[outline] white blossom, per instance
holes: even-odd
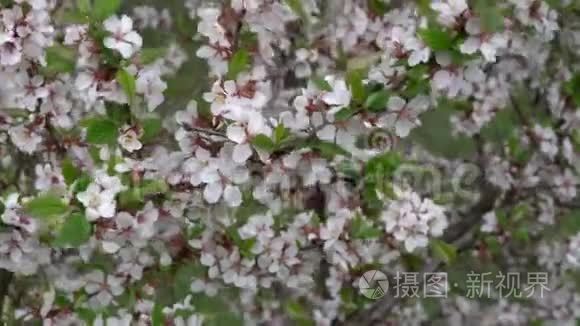
[[[142,47],[142,38],[137,32],[133,31],[133,22],[131,18],[125,15],[120,18],[117,16],[112,16],[103,22],[104,28],[112,34],[104,39],[104,45],[108,48],[118,51],[122,56],[124,58],[129,58]]]

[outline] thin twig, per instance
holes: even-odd
[[[214,130],[196,127],[189,127],[188,129],[192,131],[193,131],[206,134],[208,135],[220,137],[225,139],[229,141],[229,138],[224,134]]]

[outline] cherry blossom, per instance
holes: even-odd
[[[389,99],[387,106],[388,106],[388,110],[382,118],[381,116],[381,124],[389,128],[393,128],[399,137],[407,137],[412,129],[418,127],[421,123],[418,117],[419,115],[428,109],[429,101],[425,96],[419,96],[414,98],[408,104],[402,97],[394,96]]]
[[[125,15],[120,18],[117,16],[113,16],[104,21],[103,24],[106,30],[112,34],[103,40],[106,47],[117,51],[125,58],[129,58],[142,47],[142,38],[137,32],[133,31],[133,22],[131,18]]]
[[[428,239],[429,235],[436,236],[442,235],[448,224],[444,208],[435,204],[429,199],[421,199],[418,194],[410,191],[400,190],[396,190],[396,198],[383,213],[381,217],[385,224],[385,228],[386,232],[392,233],[395,238],[403,243],[407,251],[412,252],[417,248],[427,247]]]

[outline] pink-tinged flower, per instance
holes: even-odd
[[[113,16],[104,21],[103,24],[106,30],[112,34],[104,39],[104,45],[108,48],[118,51],[124,58],[129,58],[142,47],[142,38],[137,32],[133,31],[133,22],[131,18],[125,15],[120,18]]]

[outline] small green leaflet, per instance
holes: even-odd
[[[77,180],[75,180],[73,188],[73,192],[76,193],[82,192],[86,190],[91,182],[91,178],[88,174],[84,173],[79,176]]]
[[[320,77],[315,77],[311,79],[313,83],[319,90],[330,92],[332,91],[332,87],[331,86],[326,80]]]
[[[349,119],[354,115],[358,112],[357,111],[350,107],[346,107],[342,109],[335,114],[334,117],[337,121],[345,121]]]
[[[299,17],[302,19],[305,24],[309,23],[307,12],[306,12],[302,3],[301,0],[285,0],[285,2],[290,9]]]
[[[387,13],[389,9],[389,5],[383,0],[368,0],[368,6],[369,8],[374,14],[378,16],[382,16]]]
[[[274,136],[276,145],[277,144],[279,144],[287,138],[290,134],[290,133],[289,129],[284,126],[283,124],[278,124],[280,125],[277,125],[274,131]]]
[[[453,39],[450,32],[444,30],[437,27],[429,27],[431,28],[421,30],[418,34],[427,46],[436,51],[443,51],[451,49],[453,45]]]
[[[86,14],[90,13],[91,11],[91,6],[92,8],[91,1],[89,0],[77,0],[76,3],[77,3],[77,7],[81,13]]]
[[[329,159],[333,159],[335,156],[340,155],[347,157],[351,157],[351,154],[340,146],[334,143],[318,140],[311,140],[303,144],[302,148],[311,148],[319,152],[324,158]]]
[[[76,213],[67,218],[58,234],[53,243],[56,247],[78,247],[87,242],[90,238],[92,232],[91,227],[85,216],[79,213]]]
[[[105,118],[95,118],[87,121],[87,129],[86,142],[93,144],[112,144],[116,143],[118,135],[118,130],[117,126],[114,122],[109,119]]]
[[[164,48],[145,48],[140,51],[140,63],[146,65],[150,64],[163,57],[166,53],[166,49]]]
[[[308,309],[302,304],[296,301],[290,301],[285,304],[285,310],[288,316],[294,321],[295,325],[314,325],[314,322],[312,318]]]
[[[351,236],[356,239],[369,239],[378,238],[382,234],[383,234],[382,230],[372,225],[372,223],[364,220],[361,216],[357,216],[352,222],[350,227],[351,229]]]
[[[457,256],[457,248],[454,246],[443,241],[437,239],[433,239],[430,243],[431,250],[436,257],[448,264],[450,264],[454,262]]]
[[[28,214],[34,217],[41,218],[48,218],[60,216],[64,214],[68,211],[68,205],[64,203],[61,197],[48,193],[35,198],[31,200],[24,205],[24,211]]]
[[[67,158],[63,160],[61,167],[62,173],[65,181],[67,185],[69,185],[73,184],[76,179],[81,176],[81,171],[77,168],[75,167],[73,163],[70,159]]]
[[[480,21],[481,25],[483,31],[489,33],[494,33],[503,30],[504,26],[504,18],[502,14],[498,5],[494,1],[486,0],[478,0],[475,7],[475,11],[476,15],[480,17]]]
[[[162,129],[162,123],[160,119],[156,118],[148,118],[141,121],[141,126],[143,129],[143,134],[141,138],[141,142],[148,143],[154,141],[160,133]]]
[[[106,108],[106,114],[109,119],[116,123],[118,127],[124,126],[126,124],[131,124],[132,119],[132,115],[128,106],[114,103],[107,103]]]
[[[577,106],[580,106],[580,74],[575,74],[569,81],[564,84],[564,90],[567,95],[571,96]]]
[[[243,49],[240,49],[233,55],[229,62],[228,69],[228,78],[231,80],[235,80],[240,73],[245,71],[248,69],[250,62],[250,56],[247,50]]]
[[[147,196],[166,193],[169,189],[169,188],[166,182],[162,180],[145,180],[144,182],[143,180],[142,190],[142,194],[144,197]]]
[[[385,110],[387,106],[388,101],[391,95],[389,91],[385,90],[382,90],[375,92],[370,95],[365,102],[365,107],[371,111],[374,112],[380,112]]]
[[[124,91],[128,98],[130,103],[133,103],[136,92],[136,84],[135,77],[126,70],[124,69],[118,69],[116,76],[116,80]]]
[[[120,8],[121,4],[121,0],[95,0],[92,11],[94,18],[98,20],[103,20],[115,14]]]
[[[346,80],[352,94],[353,100],[357,103],[361,104],[365,102],[366,96],[366,90],[363,83],[364,73],[362,70],[353,70],[348,73]]]
[[[163,306],[158,303],[155,303],[151,316],[152,322],[152,326],[163,326],[165,321],[165,317],[163,313]]]
[[[61,45],[55,45],[51,47],[46,49],[46,62],[47,60],[46,70],[49,74],[66,73],[73,72],[76,66],[76,54],[74,50]]]
[[[254,137],[251,142],[254,147],[267,151],[273,151],[276,147],[273,141],[267,136],[263,134],[259,134]]]
[[[561,233],[566,236],[571,236],[580,232],[580,210],[572,210],[567,214],[560,219],[558,223],[560,227]]]

